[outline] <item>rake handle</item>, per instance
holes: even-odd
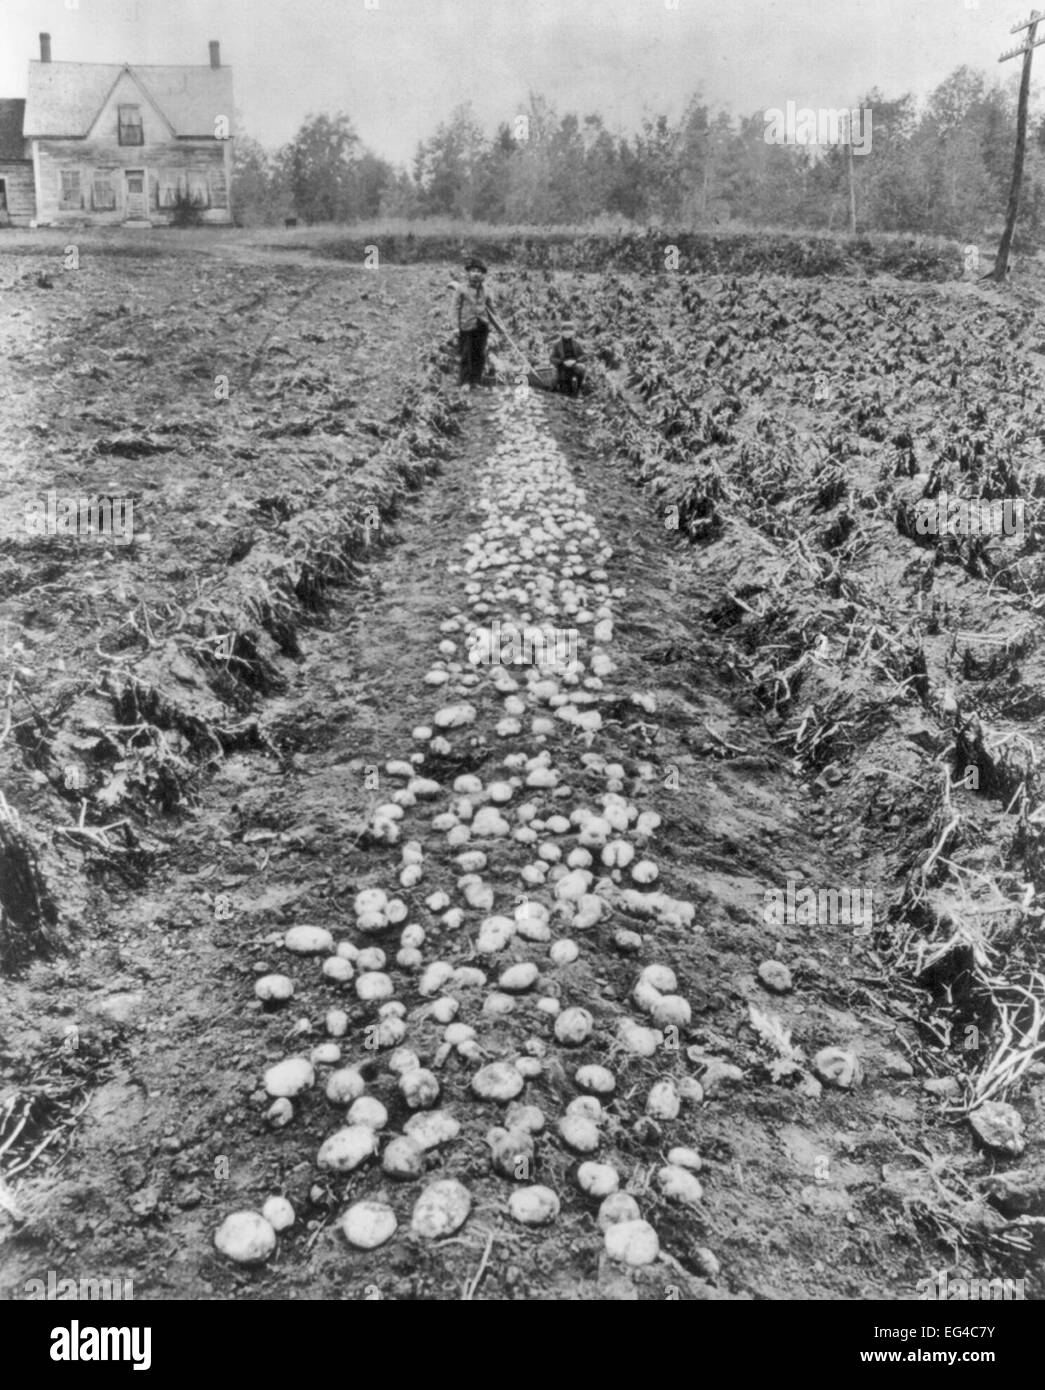
[[[525,364],[530,371],[534,371],[535,369],[527,356],[496,317],[491,310],[488,309],[489,318],[492,324],[501,334],[505,338],[512,348]]]

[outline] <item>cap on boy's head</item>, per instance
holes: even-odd
[[[487,266],[479,259],[475,257],[471,257],[466,260],[464,267],[466,272],[475,270],[482,274],[487,274]]]
[[[561,326],[562,332],[565,334],[572,333],[575,329],[575,322],[571,319],[563,319]]]

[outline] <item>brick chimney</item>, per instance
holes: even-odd
[[[220,50],[220,45],[219,41],[210,41],[209,45],[210,57],[210,65],[213,69],[221,67]]]
[[[40,32],[39,36],[40,46],[40,61],[43,63],[51,63],[51,37],[49,33]]]

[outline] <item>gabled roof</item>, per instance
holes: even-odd
[[[28,138],[48,136],[86,136],[121,74],[127,71],[139,83],[172,126],[177,136],[214,136],[215,116],[224,115],[232,122],[232,70],[226,66],[162,65],[158,66],[32,61],[29,65],[28,95],[25,106],[24,135]]]
[[[0,99],[0,160],[6,161],[21,160],[26,158],[23,134],[23,121],[25,106],[25,99]]]

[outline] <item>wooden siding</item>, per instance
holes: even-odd
[[[18,226],[28,226],[36,216],[36,212],[33,167],[31,162],[0,161],[0,178],[5,180],[7,199],[7,214],[0,213],[0,225],[7,223]]]
[[[142,111],[147,143],[139,146],[121,146],[117,141],[115,125],[109,138],[59,140],[42,138],[34,141],[38,173],[37,218],[41,224],[88,223],[96,225],[117,224],[127,219],[125,169],[143,169],[148,177],[148,218],[161,224],[172,217],[166,199],[180,190],[199,191],[207,196],[202,218],[208,222],[230,222],[231,214],[228,181],[228,140],[148,139],[150,133],[158,133],[155,117],[150,126],[147,108]],[[62,171],[80,172],[80,207],[62,207]],[[94,206],[94,174],[111,179],[116,205],[112,210]]]

